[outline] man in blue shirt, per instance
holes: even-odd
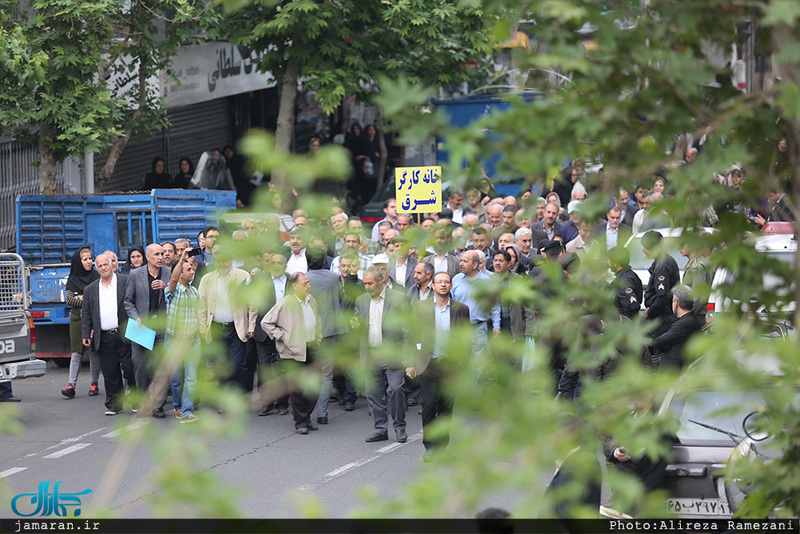
[[[449,441],[449,436],[437,439],[430,435],[428,426],[438,418],[449,417],[452,412],[452,400],[446,396],[443,381],[447,377],[448,345],[451,330],[462,324],[467,324],[470,315],[468,307],[454,300],[450,296],[452,285],[449,274],[443,271],[435,274],[433,279],[434,295],[433,303],[429,300],[419,302],[415,307],[415,312],[421,319],[420,324],[427,326],[418,332],[421,343],[417,344],[418,351],[415,363],[406,369],[406,374],[412,379],[418,376],[421,390],[420,396],[422,407],[423,443],[427,452],[437,446],[446,446]],[[434,326],[433,331],[429,330],[430,325]]]
[[[453,278],[452,295],[453,299],[468,306],[470,313],[470,321],[475,327],[473,338],[473,356],[480,367],[488,356],[488,333],[489,323],[491,320],[493,333],[496,338],[500,333],[501,314],[499,302],[495,301],[487,311],[486,306],[480,305],[476,299],[475,284],[489,283],[490,277],[479,270],[479,259],[477,251],[464,251],[460,263],[462,272]]]

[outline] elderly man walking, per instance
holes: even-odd
[[[283,365],[288,368],[302,366],[307,368],[316,362],[315,354],[321,343],[322,325],[315,299],[310,294],[311,285],[307,276],[299,272],[295,272],[288,278],[286,295],[263,317],[261,324],[262,328],[274,341]],[[306,435],[310,431],[315,431],[319,428],[311,422],[310,416],[317,403],[319,395],[319,387],[303,390],[295,387],[289,396],[297,434]],[[314,375],[319,378],[318,369]]]

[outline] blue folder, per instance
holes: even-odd
[[[156,336],[156,331],[144,326],[140,326],[136,320],[129,318],[126,329],[125,337],[131,341],[140,345],[149,350],[153,349]]]

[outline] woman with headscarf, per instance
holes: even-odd
[[[123,274],[129,274],[133,270],[146,264],[145,249],[141,246],[134,246],[129,248],[128,253],[127,260],[122,270]]]
[[[521,258],[524,258],[520,247],[515,244],[510,244],[505,249],[511,258],[511,263],[508,270],[509,272],[524,275],[528,273],[528,266],[523,264]]]
[[[173,179],[174,187],[184,189],[188,189],[194,173],[194,167],[192,161],[187,157],[182,157],[179,162],[179,171]]]
[[[144,190],[169,188],[173,187],[172,177],[166,172],[166,164],[164,159],[160,157],[155,157],[152,161],[152,168],[151,172],[146,174],[144,180]]]
[[[94,268],[91,250],[87,247],[82,247],[72,255],[70,274],[66,286],[66,303],[72,308],[70,318],[70,337],[71,355],[68,385],[60,391],[66,398],[75,398],[75,388],[85,348],[82,343],[80,314],[83,302],[83,295],[87,285],[100,277]],[[91,384],[89,391],[89,396],[95,396],[99,394],[98,384],[100,371],[99,356],[90,350],[90,362]]]

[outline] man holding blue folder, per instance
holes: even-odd
[[[158,244],[153,243],[147,246],[146,251],[147,264],[131,271],[125,293],[124,307],[129,317],[136,321],[141,326],[148,326],[158,331],[162,331],[158,321],[164,322],[166,318],[166,301],[164,293],[171,276],[171,270],[163,265],[163,248]],[[134,342],[132,346],[132,355],[136,384],[141,394],[146,394],[150,383],[152,374],[151,365],[152,351]],[[155,407],[151,415],[157,418],[165,418],[163,407],[166,402],[166,389],[162,395],[159,391],[159,398],[155,398]]]

